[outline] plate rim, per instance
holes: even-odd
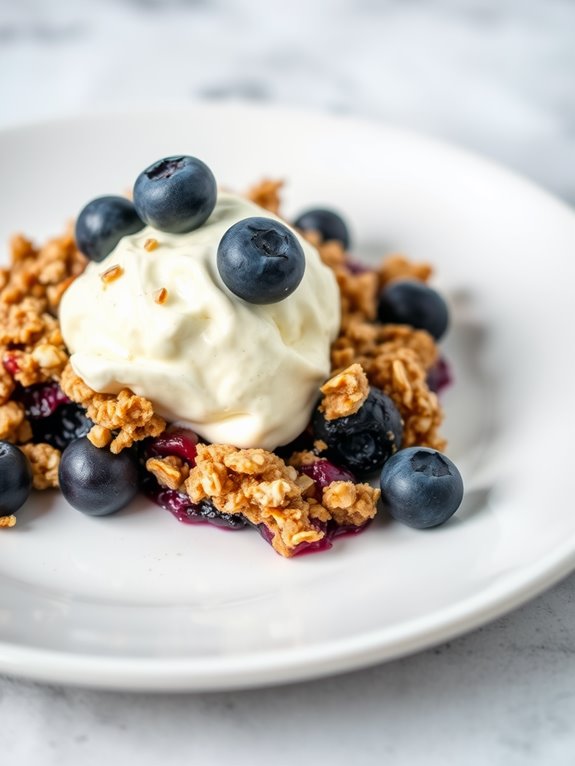
[[[168,659],[114,657],[41,649],[0,641],[0,673],[39,681],[105,689],[152,691],[197,691],[251,688],[318,678],[359,669],[408,655],[461,635],[505,614],[545,591],[575,569],[575,534],[541,558],[457,603],[433,613],[433,625],[429,625],[431,615],[410,620],[399,627],[386,628],[306,647],[292,647],[246,655],[237,654],[208,660],[183,657]],[[569,204],[525,176],[489,158],[445,140],[380,120],[349,115],[336,115],[316,110],[275,105],[254,105],[243,102],[196,102],[181,104],[171,103],[165,107],[179,114],[238,112],[267,115],[285,115],[294,120],[317,119],[328,122],[336,121],[414,139],[451,154],[459,155],[507,177],[542,195],[571,215],[575,225],[575,213]],[[95,119],[134,119],[144,114],[157,114],[158,108],[131,106],[124,108],[99,108],[62,116],[0,126],[0,141],[8,134],[17,134],[25,130],[40,130]],[[421,622],[428,624],[426,630],[421,629]]]

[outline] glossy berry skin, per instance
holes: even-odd
[[[379,389],[372,387],[367,399],[355,414],[331,420],[327,420],[318,408],[313,415],[312,425],[316,439],[322,439],[329,447],[328,455],[334,462],[347,468],[358,475],[365,475],[380,469],[387,459],[401,447],[403,432],[401,417],[394,402]]]
[[[453,515],[461,503],[463,496],[463,483],[460,472],[451,460],[441,453],[430,448],[418,447],[410,447],[400,451],[390,458],[383,467],[380,479],[383,506],[393,518],[411,527],[422,529],[441,525]]]
[[[149,166],[138,177],[134,186],[133,197],[135,207],[140,217],[148,224],[162,231],[179,234],[192,231],[200,227],[211,214],[216,204],[217,190],[215,177],[207,165],[195,157],[180,155],[162,159]]]
[[[348,250],[350,246],[350,235],[346,224],[340,215],[332,210],[319,208],[306,210],[298,216],[294,222],[294,226],[303,231],[317,231],[321,236],[323,241],[336,240],[341,242],[345,250]]]
[[[255,304],[269,304],[278,302],[288,297],[299,286],[305,271],[305,254],[296,236],[283,224],[265,217],[251,217],[239,221],[228,229],[220,241],[217,254],[217,266],[221,279],[230,291],[247,302]]]
[[[92,445],[86,436],[71,443],[63,452],[59,470],[59,481],[61,490],[65,498],[75,509],[92,516],[102,516],[111,514],[126,506],[134,497],[138,490],[138,465],[133,453],[126,449],[117,455],[112,454],[108,449],[100,449]]]
[[[82,210],[77,219],[75,229],[75,237],[77,245],[81,252],[91,260],[98,262],[103,260],[116,246],[122,237],[140,231],[144,226],[144,222],[140,219],[132,202],[126,198],[117,196],[102,196],[91,201]]]
[[[426,330],[438,341],[447,330],[449,319],[447,306],[441,295],[420,281],[412,280],[399,280],[392,282],[384,288],[379,297],[378,308],[378,318],[381,323],[408,324],[415,328]]]
[[[28,459],[19,448],[5,441],[0,441],[0,516],[8,516],[16,513],[29,497],[32,486],[32,470]]]

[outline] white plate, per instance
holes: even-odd
[[[456,385],[445,397],[450,454],[462,469],[468,493],[461,511],[445,527],[424,533],[378,520],[364,535],[339,541],[329,553],[287,561],[280,558],[253,532],[225,533],[209,528],[183,526],[144,500],[118,516],[95,520],[74,512],[55,495],[42,495],[20,512],[18,527],[0,533],[0,671],[41,680],[125,689],[218,689],[259,685],[315,677],[396,657],[464,632],[518,605],[567,573],[575,563],[575,531],[569,459],[574,421],[572,407],[575,215],[543,191],[488,162],[433,141],[377,124],[278,110],[206,105],[188,109],[67,120],[5,131],[0,134],[0,164],[3,180],[0,232],[3,241],[18,229],[39,238],[57,231],[93,196],[124,191],[144,166],[167,153],[192,152],[207,161],[222,184],[240,189],[266,175],[287,179],[285,212],[318,202],[341,208],[353,225],[358,253],[364,256],[397,248],[434,263],[453,306],[453,327],[445,347],[455,366]]]

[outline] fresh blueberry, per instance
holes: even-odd
[[[6,441],[0,441],[0,516],[8,516],[16,513],[29,497],[32,486],[32,472],[30,464],[27,458],[19,448]]]
[[[452,461],[437,450],[421,447],[411,447],[402,450],[391,457],[383,467],[380,480],[383,506],[393,518],[409,526],[420,529],[438,526],[448,520],[458,508],[463,498],[463,482],[459,471]]]
[[[124,450],[116,455],[105,449],[100,449],[92,445],[86,436],[71,443],[62,454],[59,471],[59,484],[65,499],[76,509],[90,516],[104,516],[115,512],[126,506],[134,497],[138,490],[138,464],[131,450]]]
[[[348,250],[350,246],[350,237],[347,225],[339,214],[332,210],[326,209],[309,209],[300,214],[294,222],[294,226],[303,231],[307,231],[311,230],[319,232],[323,241],[334,240],[340,241],[345,249]]]
[[[122,237],[135,233],[142,229],[144,225],[131,201],[123,197],[115,196],[102,196],[91,201],[82,210],[77,219],[75,229],[75,237],[77,245],[81,252],[90,259],[97,262],[102,261],[116,246]]]
[[[34,441],[47,443],[60,450],[64,450],[70,443],[86,435],[94,424],[87,416],[84,409],[76,404],[70,403],[68,404],[61,404],[53,414],[35,419],[30,419]]]
[[[318,407],[313,416],[312,425],[316,438],[322,440],[328,445],[329,455],[337,463],[360,475],[364,475],[379,469],[389,457],[401,447],[403,432],[401,416],[392,399],[378,389],[372,387],[366,400],[355,414],[328,421]]]
[[[134,204],[139,215],[146,223],[160,230],[173,233],[185,233],[199,228],[211,214],[216,204],[217,190],[215,177],[206,164],[194,157],[182,155],[164,158],[147,167],[137,178],[133,192]]]
[[[271,304],[287,298],[299,285],[303,277],[305,269],[305,255],[297,237],[284,225],[272,219],[261,217],[252,217],[241,220],[229,228],[221,239],[217,254],[217,266],[221,278],[230,291],[247,302],[257,304]]]
[[[383,323],[406,324],[418,329],[427,330],[437,341],[443,336],[448,326],[449,319],[447,306],[440,294],[423,283],[415,280],[400,280],[389,283],[380,293],[378,307],[378,320]]]

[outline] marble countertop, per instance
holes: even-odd
[[[0,125],[69,114],[88,108],[172,100],[237,99],[302,106],[381,119],[431,133],[484,153],[516,169],[570,202],[575,204],[575,5],[569,0],[296,0],[281,7],[252,0],[83,0],[23,1],[0,0]],[[127,764],[291,764],[296,761],[337,764],[417,764],[568,765],[575,760],[575,574],[515,612],[471,634],[414,656],[341,677],[286,687],[244,692],[192,695],[134,695],[56,688],[0,677],[1,762],[15,766],[101,764],[104,759]]]

